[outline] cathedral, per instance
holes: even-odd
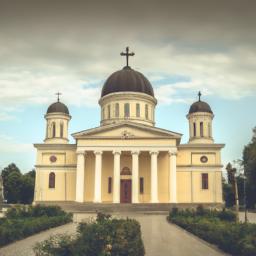
[[[221,150],[225,145],[214,143],[212,127],[213,111],[207,103],[201,100],[201,93],[198,94],[198,100],[191,105],[186,114],[189,125],[189,142],[181,144],[182,134],[161,128],[155,126],[155,110],[157,103],[151,83],[143,74],[131,68],[128,64],[128,58],[133,55],[127,47],[125,52],[121,53],[126,59],[126,66],[110,75],[103,85],[99,102],[101,110],[101,120],[98,127],[76,132],[72,134],[76,144],[69,144],[68,128],[71,117],[68,107],[59,100],[49,106],[45,115],[46,125],[46,135],[43,143],[34,144],[37,151],[36,164],[36,175],[34,199],[35,203],[54,201],[58,202],[65,201],[83,203],[130,203],[134,204],[151,203],[200,204],[198,203],[218,204],[222,203],[222,175]]]

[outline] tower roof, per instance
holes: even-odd
[[[209,104],[203,101],[201,101],[201,94],[200,90],[198,94],[199,98],[198,101],[193,103],[190,107],[189,111],[189,115],[190,114],[198,112],[205,112],[210,113],[214,114],[213,113],[210,106],[209,105]]]
[[[54,103],[49,106],[47,110],[47,114],[54,113],[61,113],[68,114],[69,116],[69,111],[66,105],[58,101]]]

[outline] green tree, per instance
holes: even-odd
[[[244,147],[243,154],[243,163],[246,179],[246,184],[247,190],[246,188],[247,200],[247,204],[249,208],[255,208],[256,204],[256,196],[255,198],[256,192],[256,126],[253,130],[253,135],[252,139],[250,143]]]
[[[28,204],[32,202],[33,200],[34,194],[35,172],[34,170],[31,171],[25,174],[22,174],[18,167],[13,163],[12,163],[2,170],[1,175],[3,179],[4,191],[4,196],[8,203],[21,203]]]

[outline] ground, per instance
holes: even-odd
[[[137,219],[141,223],[142,234],[146,252],[146,256],[166,256],[164,255],[173,256],[203,256],[201,255],[215,256],[226,255],[215,247],[207,243],[173,224],[169,224],[166,220],[166,215],[160,214],[122,213],[115,216],[120,217],[128,217]],[[90,214],[75,214],[74,219],[75,223],[68,224],[42,232],[4,247],[0,251],[0,256],[30,256],[34,255],[32,249],[35,243],[46,239],[51,235],[61,233],[75,233],[77,222],[83,219],[87,220],[96,215]],[[256,213],[249,213],[248,215],[250,222],[256,222]],[[243,218],[243,213],[240,213],[241,221]]]

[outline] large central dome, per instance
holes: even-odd
[[[108,79],[106,81],[102,89],[101,96],[102,97],[111,93],[120,92],[138,92],[147,94],[153,97],[154,97],[154,92],[152,86],[146,77],[141,73],[132,69],[128,66],[126,66],[121,70],[117,71],[110,75]]]

